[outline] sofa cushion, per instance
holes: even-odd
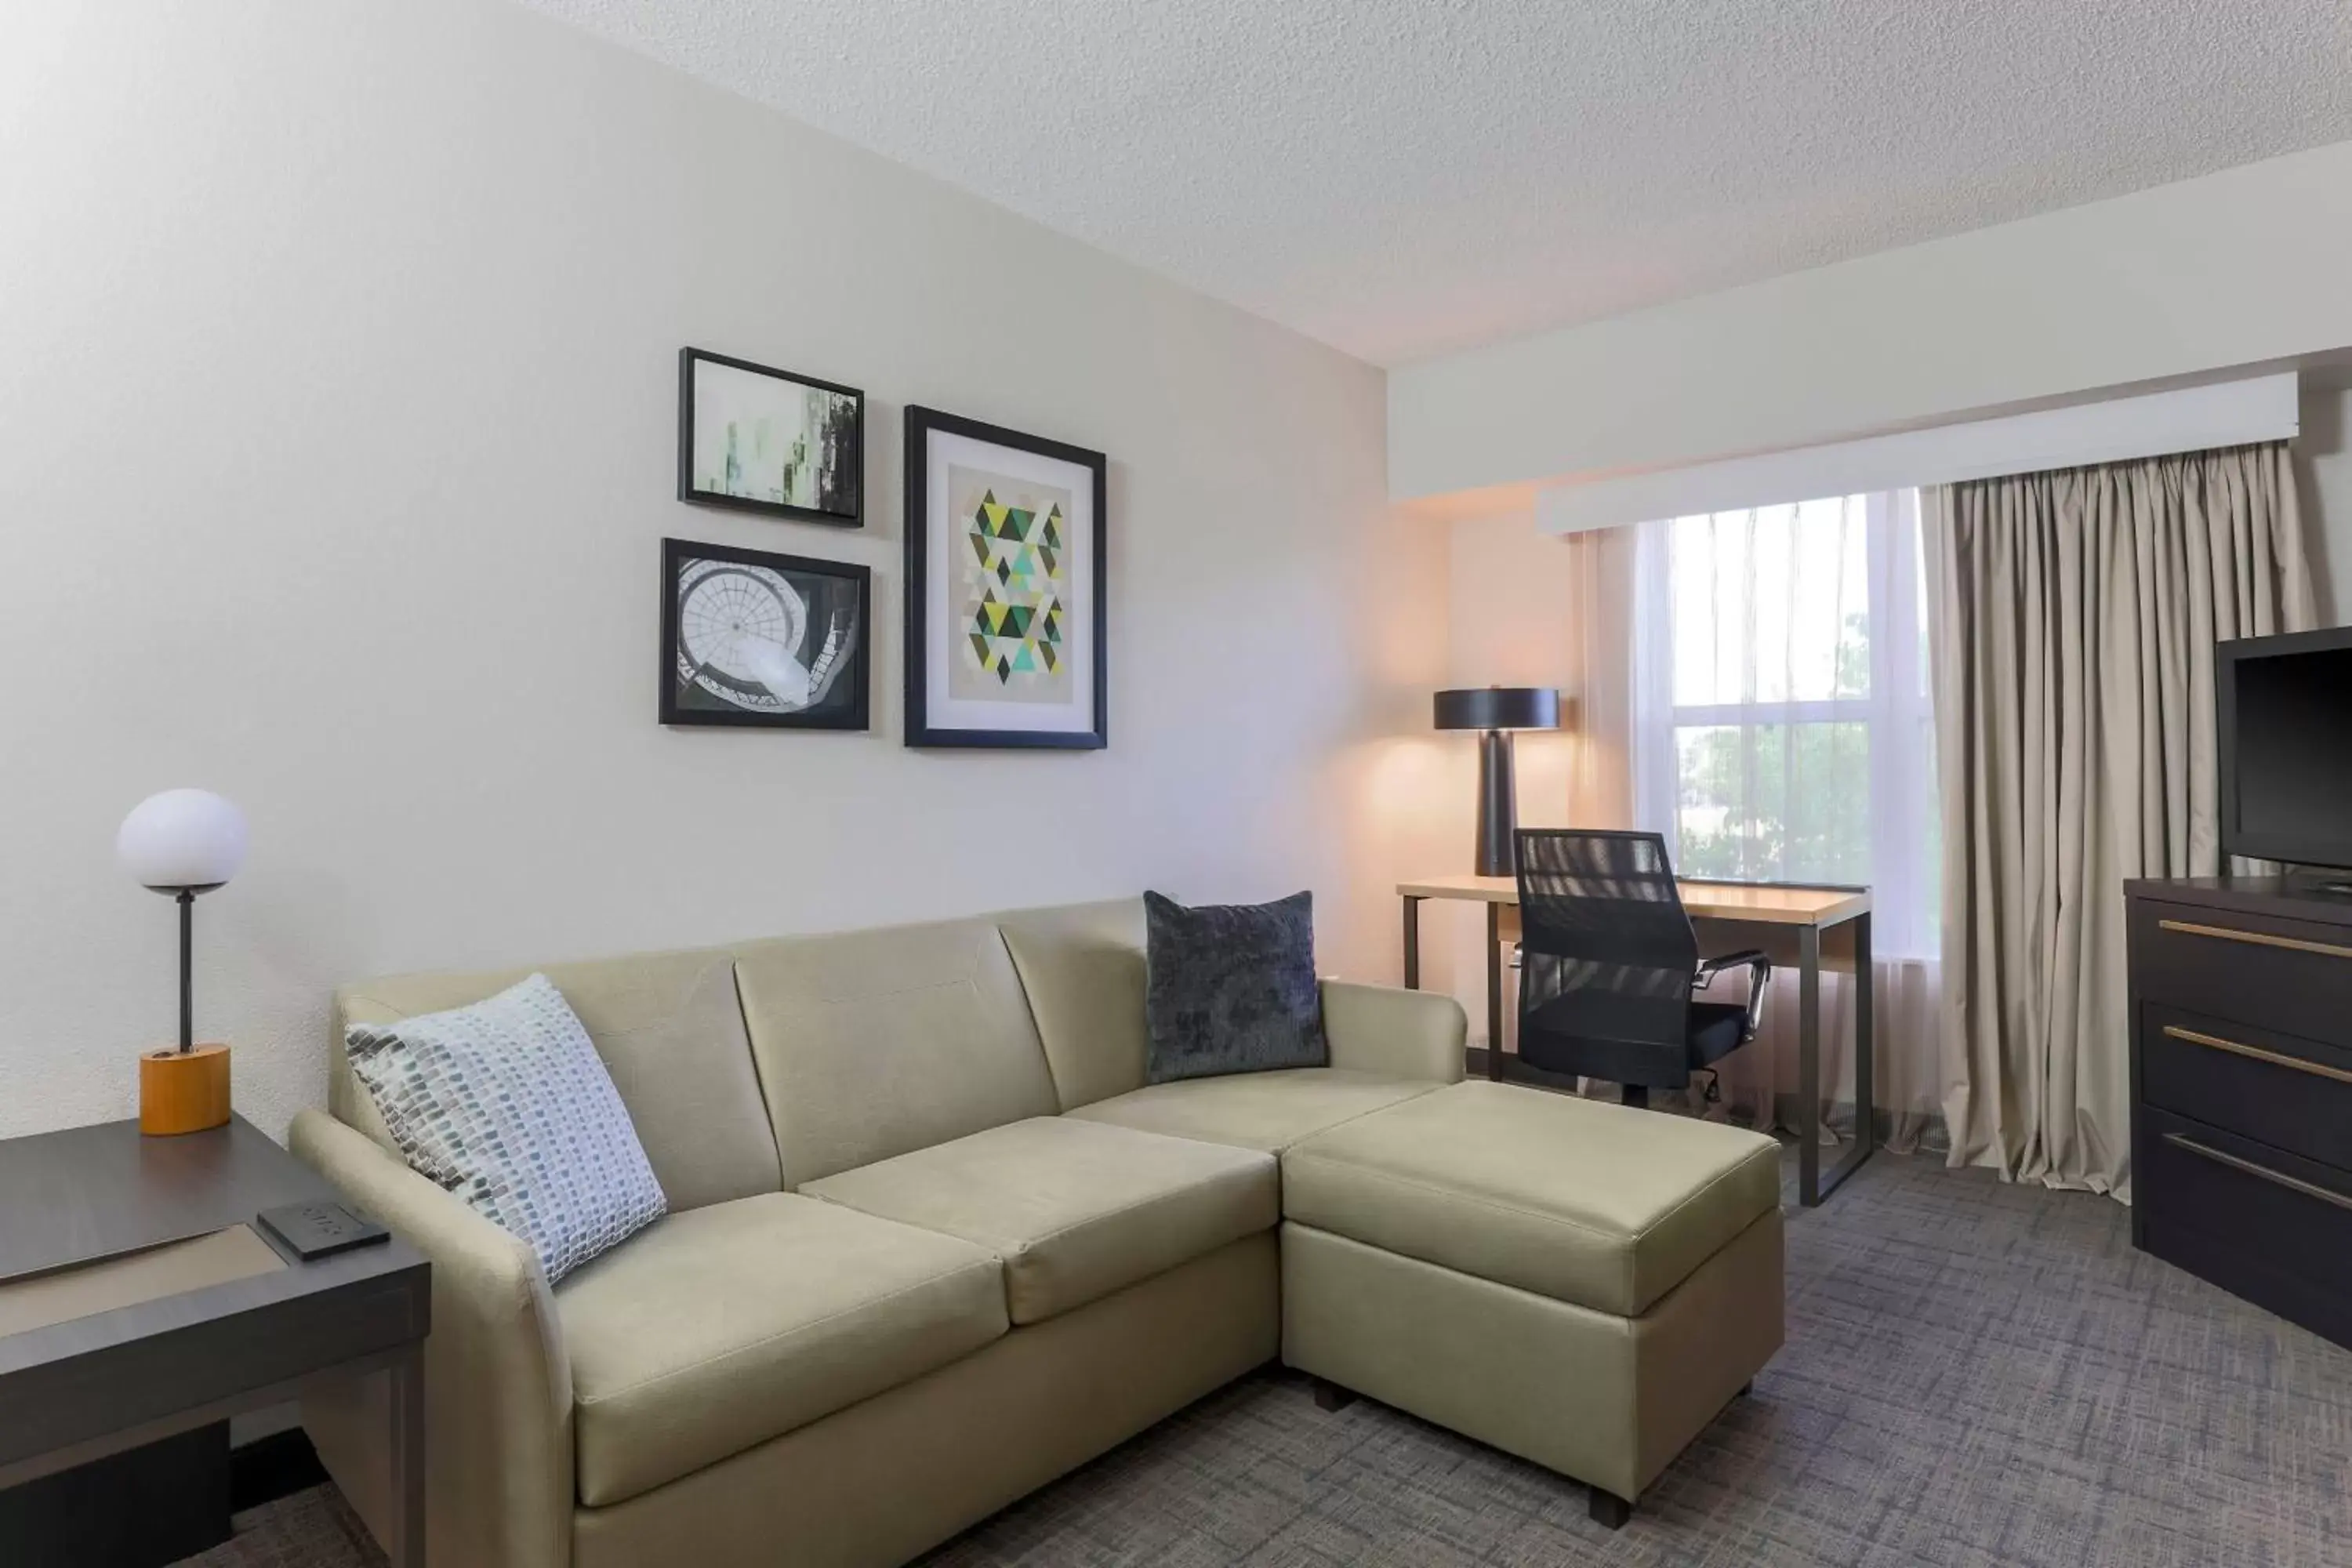
[[[1147,1056],[1145,919],[1139,898],[1030,910],[1000,916],[997,922],[1020,976],[1052,1073],[1062,1110],[1068,1110],[1144,1086]]]
[[[1393,1252],[1570,1303],[1630,1318],[1640,1314],[1780,1201],[1779,1146],[1768,1136],[1727,1126],[1509,1085],[1467,1081],[1375,1111],[1293,1145],[1282,1154],[1284,1206],[1286,1218]]]
[[[553,1294],[572,1368],[579,1500],[591,1508],[618,1502],[944,1365],[1002,1336],[1007,1330],[999,1262],[990,1252],[947,1236],[792,1194],[767,1194],[671,1215],[572,1276]]]
[[[700,949],[540,966],[583,1025],[618,1092],[672,1212],[780,1189],[780,1164],[738,1001],[732,957],[724,951]],[[425,973],[352,983],[336,992],[330,1107],[337,1118],[362,1130],[388,1150],[394,1148],[371,1099],[351,1071],[344,1047],[347,1025],[380,1025],[479,1002],[527,977],[531,970]]]
[[[1015,1324],[1041,1321],[1279,1223],[1278,1172],[1268,1154],[1064,1117],[1046,1117],[1016,1122],[808,1184],[803,1193],[869,1214],[944,1233],[992,1250],[1002,1258],[1011,1319]]]
[[[1328,1128],[1441,1088],[1438,1081],[1401,1079],[1334,1068],[1303,1068],[1187,1079],[1146,1087],[1075,1110],[1070,1116],[1154,1132],[1276,1152]]]
[[[1060,1106],[1021,984],[997,927],[986,921],[962,921],[750,943],[736,952],[742,1008],[789,1187],[1023,1118],[1054,1114]]]

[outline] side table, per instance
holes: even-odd
[[[11,1489],[289,1401],[312,1378],[389,1374],[395,1539],[384,1542],[394,1568],[420,1568],[424,1561],[423,1343],[430,1324],[430,1264],[398,1238],[303,1263],[252,1222],[261,1209],[338,1197],[318,1176],[240,1117],[223,1128],[173,1137],[142,1137],[132,1120],[0,1142],[0,1504]],[[98,1559],[69,1542],[41,1547],[76,1563]],[[39,1522],[11,1521],[44,1542]]]

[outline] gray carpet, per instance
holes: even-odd
[[[1260,1375],[1218,1393],[931,1554],[928,1568],[1163,1568],[1511,1565],[1920,1564],[1931,1568],[2061,1563],[2070,1568],[2345,1568],[2352,1563],[2352,1355],[2129,1248],[2127,1211],[2105,1199],[2013,1186],[1920,1160],[1880,1155],[1820,1211],[1790,1211],[1790,1342],[1746,1399],[1736,1403],[1646,1494],[1632,1524],[1614,1536],[1588,1522],[1583,1488],[1369,1402],[1323,1414],[1299,1379]],[[238,1541],[197,1561],[212,1568],[341,1567],[372,1562],[339,1499],[320,1490],[244,1516]]]

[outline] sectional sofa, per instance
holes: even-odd
[[[1464,1016],[1450,998],[1330,981],[1322,989],[1330,1067],[1147,1085],[1141,904],[1127,900],[885,930],[540,967],[570,1000],[607,1065],[669,1201],[669,1215],[549,1289],[529,1247],[407,1167],[337,1047],[329,1109],[297,1118],[295,1151],[434,1261],[434,1328],[427,1348],[428,1551],[435,1565],[887,1564],[905,1561],[1229,1381],[1278,1356],[1339,1386],[1385,1400],[1582,1479],[1610,1523],[1780,1344],[1781,1238],[1774,1148],[1752,1133],[1462,1079]],[[382,1390],[360,1384],[306,1395],[305,1422],[325,1462],[364,1518],[384,1508]],[[338,994],[334,1031],[478,1001],[522,977],[521,971],[356,983]]]

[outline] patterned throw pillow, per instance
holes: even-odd
[[[383,1025],[351,1025],[345,1037],[349,1058],[410,1165],[534,1247],[550,1284],[664,1215],[667,1203],[612,1080],[583,1027],[556,986],[536,973],[508,990],[472,1005]]]
[[[1182,1079],[1261,1070],[1327,1067],[1329,1054],[1321,1022],[1319,987],[1314,969],[1310,893],[1305,891],[1265,905],[1184,907],[1157,893],[1146,891],[1148,1081],[1154,1084]]]

